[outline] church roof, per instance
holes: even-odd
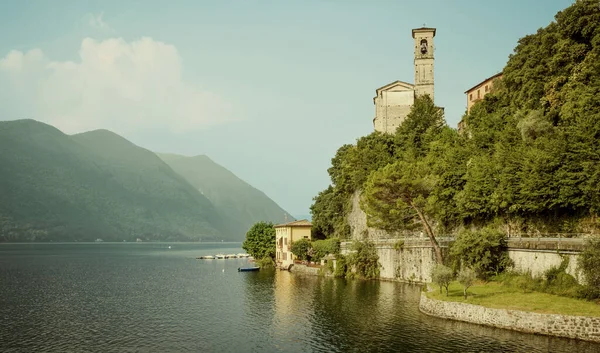
[[[433,36],[435,36],[436,32],[436,28],[424,27],[420,27],[422,28],[417,28],[412,30],[412,36],[414,39],[416,31],[417,32],[433,32]]]
[[[375,100],[379,94],[380,91],[385,90],[389,90],[396,87],[401,87],[406,89],[407,90],[414,90],[415,85],[402,81],[398,80],[393,82],[376,89],[376,97],[373,98],[373,102],[375,103]]]
[[[275,228],[284,227],[308,227],[312,226],[312,223],[309,221],[305,219],[303,220],[299,220],[286,223],[280,224],[274,226]]]
[[[398,80],[393,82],[376,89],[376,92],[378,92],[382,90],[388,90],[390,89],[398,86],[409,89],[414,89],[414,85],[409,83]]]

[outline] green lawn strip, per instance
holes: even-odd
[[[444,290],[441,295],[438,286],[432,285],[430,286],[436,290],[426,293],[429,298],[446,301],[459,302],[479,305],[492,308],[518,310],[549,314],[556,314],[582,316],[600,317],[600,305],[593,302],[571,298],[558,296],[539,292],[532,292],[524,293],[519,289],[507,286],[497,282],[478,283],[468,289],[468,300],[464,299],[462,286],[457,282],[452,282],[449,288],[449,296],[447,297]]]

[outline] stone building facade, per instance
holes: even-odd
[[[373,99],[376,112],[373,120],[374,130],[386,133],[394,133],[397,128],[406,118],[414,102],[415,97],[427,94],[433,99],[434,97],[434,43],[433,39],[436,33],[436,28],[429,28],[424,27],[411,30],[414,41],[414,67],[415,73],[414,84],[401,81],[395,81],[386,85],[376,89],[376,95]]]
[[[491,91],[493,86],[496,79],[502,79],[502,72],[492,76],[484,80],[466,91],[465,92],[467,99],[467,113],[469,113],[472,107],[476,102],[481,100],[486,95]]]
[[[276,233],[276,263],[278,267],[287,269],[290,265],[294,263],[295,257],[291,251],[291,249],[293,242],[302,239],[311,239],[311,231],[312,223],[305,219],[276,225],[274,226]]]

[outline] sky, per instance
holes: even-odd
[[[373,131],[375,89],[396,80],[414,83],[412,29],[425,26],[437,28],[435,40],[435,104],[444,107],[447,124],[455,128],[466,110],[465,90],[502,70],[519,39],[552,22],[556,13],[572,4],[573,0],[514,0],[492,1],[460,0],[351,0],[229,1],[173,0],[169,1],[133,0],[9,0],[0,3],[0,120],[33,119],[50,124],[69,134],[99,129],[110,130],[151,151],[191,156],[204,154],[260,190],[297,218],[307,215],[314,196],[331,184],[327,170],[337,149]]]

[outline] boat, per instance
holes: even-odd
[[[225,255],[223,254],[218,254],[214,256],[216,257],[214,258],[219,259],[225,259]]]
[[[249,257],[249,254],[242,253],[238,253],[237,256],[239,258],[245,258]]]
[[[260,269],[260,267],[240,267],[239,269],[238,267],[238,272],[242,272],[259,271]]]
[[[225,258],[237,258],[237,255],[233,254],[229,254],[225,255]]]
[[[215,256],[209,255],[205,256],[201,256],[196,259],[215,259]]]

